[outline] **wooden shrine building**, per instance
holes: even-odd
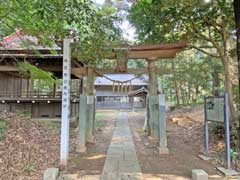
[[[137,95],[134,95],[132,92],[134,92],[143,88],[146,89],[147,87],[147,82],[148,78],[145,74],[140,77],[135,77],[135,75],[131,74],[109,74],[105,76],[107,76],[109,79],[103,78],[105,77],[97,77],[95,81],[94,85],[96,92],[96,108],[103,109],[132,109],[133,107],[138,108],[144,108],[146,104],[145,102],[145,98]],[[113,82],[109,80],[110,79],[117,81],[126,81],[132,79],[131,84],[130,86],[130,83],[126,83],[125,87],[118,91],[117,88],[120,88]],[[113,91],[114,87],[117,90]],[[132,93],[130,96],[129,97],[129,93]]]
[[[27,62],[41,69],[52,72],[54,76],[61,79],[62,75],[62,60],[63,58],[62,49],[56,45],[51,48],[37,45],[38,41],[36,38],[25,34],[18,30],[17,32],[4,38],[0,43],[0,111],[11,112],[15,112],[17,111],[30,113],[33,118],[57,118],[61,117],[61,83],[56,84],[52,84],[52,86],[44,87],[39,87],[41,83],[41,80],[33,79],[21,73],[18,67],[20,62]],[[79,111],[79,96],[81,92],[81,80],[78,75],[73,73],[72,76],[72,85],[76,86],[71,93],[71,116],[76,117]],[[82,67],[82,64],[74,60],[73,68]]]
[[[143,108],[145,108],[147,104],[147,98],[148,90],[144,87],[141,88],[130,92],[128,94],[129,99],[131,99],[131,107],[133,110],[140,107],[141,108],[145,107]],[[135,103],[134,99],[137,98],[140,100],[140,105],[139,107],[139,103]]]

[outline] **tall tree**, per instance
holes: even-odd
[[[231,55],[232,45],[233,29],[234,27],[232,2],[224,0],[213,1],[213,4],[208,4],[198,0],[181,0],[177,1],[171,0],[140,0],[131,7],[129,18],[130,22],[134,25],[139,36],[139,40],[146,43],[174,42],[182,39],[187,40],[190,48],[194,48],[212,57],[220,59],[224,66],[225,84],[225,88],[229,95],[229,101],[232,118],[233,120],[237,119],[237,115],[234,103],[233,88],[233,82],[235,77],[233,73],[234,65],[233,59]]]
[[[234,11],[235,19],[236,33],[236,37],[237,53],[238,69],[238,109],[240,106],[240,0],[234,0]],[[240,118],[239,120],[239,127],[238,132],[240,138]]]

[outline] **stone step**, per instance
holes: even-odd
[[[200,169],[193,169],[192,172],[192,180],[208,180],[208,175],[204,170]]]

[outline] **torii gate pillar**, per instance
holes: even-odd
[[[150,135],[159,142],[159,154],[168,154],[169,152],[168,148],[167,147],[166,124],[166,107],[165,98],[164,94],[158,95],[157,89],[157,77],[155,63],[156,59],[148,59],[148,63],[149,81],[149,86],[148,107],[148,120],[150,128]]]
[[[156,69],[155,64],[156,58],[151,58],[153,59],[148,59],[148,64],[149,82],[149,103],[149,119],[150,133],[153,138],[159,139],[159,134],[158,114],[158,103],[157,86],[157,80]]]

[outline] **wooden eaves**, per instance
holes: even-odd
[[[127,59],[138,59],[155,60],[161,58],[174,58],[178,52],[179,52],[187,45],[186,41],[181,41],[177,43],[164,44],[150,45],[124,45],[116,46],[111,48],[111,52],[106,59],[117,59],[117,52],[120,50],[125,50],[127,53]],[[21,48],[16,48],[12,47],[8,48],[0,47],[0,59],[10,58],[14,57],[16,59],[20,58],[21,59],[25,59],[31,63],[32,59],[44,60],[44,62],[49,60],[52,62],[56,60],[62,61],[63,56],[61,48],[47,48],[39,47],[35,49]],[[82,63],[81,66],[75,66],[76,62],[74,62],[72,69],[72,74],[79,78],[87,75],[88,69],[87,67],[80,67],[84,65]],[[54,65],[50,65],[47,61],[45,66],[44,63],[38,67],[44,70],[61,73],[62,69],[61,64]],[[18,71],[17,67],[9,63],[5,64],[0,63],[0,72],[16,72]],[[141,68],[139,69],[127,69],[126,74],[148,74],[148,68]],[[119,73],[114,69],[95,69],[95,75],[102,74],[110,74]],[[156,68],[156,74],[170,74],[172,73],[171,69]],[[73,61],[77,60],[73,56]]]

